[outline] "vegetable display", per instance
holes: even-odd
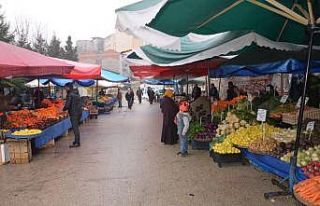
[[[313,178],[302,181],[295,185],[294,188],[295,196],[301,201],[305,204],[308,205],[316,206],[320,206],[320,176],[316,176],[318,177],[313,177]]]
[[[300,150],[298,153],[298,155],[297,166],[302,167],[306,166],[312,161],[320,161],[320,145],[313,147],[311,147],[306,150]],[[281,160],[289,163],[291,158],[293,154],[293,152],[292,152],[285,154],[282,158],[281,156]]]

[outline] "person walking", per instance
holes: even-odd
[[[130,88],[129,87],[128,91],[125,96],[126,100],[128,103],[128,107],[131,111],[133,105],[134,99],[134,93],[132,89]]]
[[[199,84],[195,84],[195,85],[193,89],[192,94],[193,100],[195,100],[201,96],[201,90],[199,86],[197,85]]]
[[[120,88],[118,88],[117,97],[118,102],[119,106],[117,107],[122,108],[122,93]]]
[[[71,83],[66,83],[65,87],[67,91],[67,97],[65,105],[63,109],[63,111],[68,111],[70,118],[71,123],[75,138],[73,144],[69,146],[71,148],[80,146],[80,134],[79,125],[82,114],[82,101],[80,96],[78,90],[73,88],[73,84]]]
[[[161,138],[161,142],[165,144],[169,144],[172,145],[177,143],[178,136],[177,133],[177,125],[174,123],[175,117],[178,112],[178,107],[172,98],[173,96],[173,91],[171,90],[166,90],[166,91],[163,98],[161,99],[160,103],[160,107],[163,114],[163,124]]]
[[[137,97],[138,95],[139,104],[141,104],[142,100],[142,91],[140,87],[139,87],[137,91],[136,92]]]
[[[177,125],[177,133],[179,137],[179,139],[180,151],[176,154],[181,156],[184,157],[188,155],[188,142],[187,133],[189,129],[189,122],[191,121],[191,117],[189,113],[188,112],[189,108],[189,104],[187,100],[182,100],[179,104],[179,111],[176,116],[175,121],[175,122]]]
[[[147,92],[149,100],[149,103],[152,104],[153,104],[154,99],[155,97],[155,93],[152,88],[149,87]]]

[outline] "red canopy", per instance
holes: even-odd
[[[56,59],[58,60],[68,64],[70,64],[74,66],[70,73],[63,75],[63,77],[71,79],[79,80],[80,79],[100,79],[101,77],[101,65],[92,64],[75,62],[73,61],[61,59]]]
[[[71,72],[71,69],[75,66],[48,57],[35,52],[12,45],[4,42],[0,41],[0,78],[11,77],[30,77],[53,76],[61,76]]]
[[[174,76],[181,76],[188,75],[194,77],[204,76],[208,74],[208,69],[212,69],[216,68],[226,61],[225,59],[221,58],[212,58],[214,59],[205,60],[192,63],[184,65],[167,67],[159,66],[155,65],[135,66],[130,66],[130,68],[133,73],[133,75],[142,79],[151,77],[154,78],[170,78]]]

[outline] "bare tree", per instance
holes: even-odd
[[[30,24],[29,20],[25,19],[23,20],[19,20],[21,21],[16,20],[15,33],[16,40],[16,44],[17,46],[32,50],[31,44],[30,31]]]
[[[32,46],[33,50],[41,54],[47,55],[48,53],[48,44],[47,40],[46,35],[42,26],[40,25],[38,25],[35,32],[33,36]]]

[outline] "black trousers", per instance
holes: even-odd
[[[71,126],[72,124],[72,129],[74,133],[75,138],[74,141],[75,144],[80,144],[80,134],[79,125],[81,117],[82,116],[76,115],[72,116],[70,116]]]
[[[138,97],[139,101],[139,103],[140,105],[142,101],[142,97],[140,96]]]

